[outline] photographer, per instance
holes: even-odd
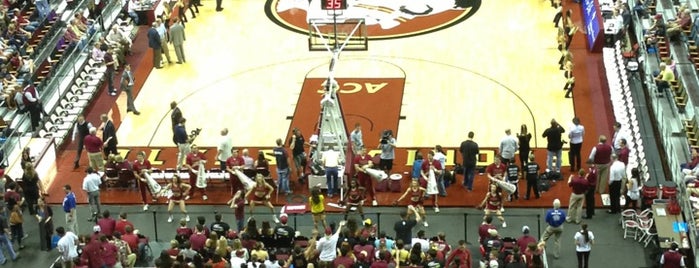
[[[393,161],[395,157],[396,140],[393,136],[392,130],[385,130],[382,134],[379,144],[377,148],[381,149],[379,168],[383,170],[389,175],[393,165]]]
[[[551,171],[560,172],[561,162],[561,153],[562,147],[564,143],[561,138],[561,134],[565,132],[564,128],[558,124],[556,120],[552,119],[549,128],[545,130],[542,136],[547,139],[547,168],[551,170]],[[554,169],[552,166],[552,160],[555,155],[556,159],[556,166]]]
[[[295,165],[297,176],[299,183],[303,184],[304,178],[305,169],[307,162],[307,157],[304,146],[309,146],[301,132],[299,128],[294,128],[292,136],[289,141],[290,150],[292,151],[293,160]]]

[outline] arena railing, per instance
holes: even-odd
[[[0,159],[0,163],[6,166],[6,174],[14,177],[21,176],[22,173],[20,165],[21,152],[29,145],[32,139],[30,121],[29,115],[20,115],[15,118],[7,128],[0,139],[1,144],[0,151],[4,153],[4,159]],[[76,49],[65,56],[64,64],[56,67],[55,75],[45,80],[45,83],[40,86],[43,90],[41,96],[41,100],[44,105],[44,111],[51,111],[55,108],[68,87],[80,70],[75,68],[81,56],[89,51],[90,47],[86,45],[81,49]],[[105,16],[105,23],[112,23],[115,19],[121,7],[117,2],[112,2],[112,4],[108,5],[102,15]],[[67,18],[71,18],[76,10],[82,10],[87,3],[87,0],[83,0],[71,11]],[[55,149],[57,145],[53,141],[45,142],[46,146],[52,146],[55,148],[42,148],[38,150],[32,150],[35,152],[44,152],[48,149]],[[99,34],[92,34],[86,42],[91,43],[99,38]],[[39,173],[42,178],[48,177],[46,173]]]
[[[471,251],[473,260],[480,260],[478,229],[483,220],[483,213],[475,210],[471,213],[465,212],[464,213],[443,211],[438,214],[428,214],[429,227],[424,227],[419,223],[413,229],[413,234],[420,230],[426,230],[428,238],[436,236],[439,230],[435,230],[436,226],[447,224],[452,227],[446,233],[446,239],[453,248],[458,245],[456,241],[465,240]],[[129,218],[139,217],[139,219],[149,218],[153,223],[149,226],[138,226],[139,233],[149,237],[151,241],[165,243],[175,238],[174,229],[162,230],[163,219],[168,216],[168,212],[162,207],[148,211],[129,212]],[[395,233],[393,229],[394,223],[400,220],[400,212],[379,212],[371,211],[365,213],[365,218],[373,220],[371,225],[375,225],[377,235],[382,231],[386,232],[387,236],[393,237]],[[506,214],[506,218],[513,222],[512,218],[517,218],[516,222],[529,226],[533,236],[541,238],[545,227],[539,214],[517,214],[513,211]],[[233,211],[227,207],[217,206],[210,211],[204,212],[189,212],[190,220],[188,227],[196,224],[198,216],[206,216],[207,225],[212,223],[212,215],[221,214],[226,222],[230,224],[231,230],[236,230],[235,222],[229,221],[234,218]],[[310,214],[295,214],[289,213],[288,225],[292,227],[302,236],[307,238],[311,236],[313,225]],[[258,229],[263,221],[269,221],[274,228],[275,224],[272,215],[266,208],[259,207],[254,215]],[[516,228],[498,228],[502,237],[511,237],[515,239],[521,236],[521,225]],[[329,225],[333,224],[336,226],[344,217],[344,213],[326,213],[326,219]],[[362,229],[362,223],[358,213],[354,212],[349,214],[349,218],[357,220],[358,228]],[[173,212],[175,225],[183,216],[176,207]],[[546,267],[548,267],[545,251],[543,258]],[[498,220],[494,218],[494,224],[499,224]],[[246,219],[252,215],[246,212]],[[426,208],[428,211],[432,208]]]

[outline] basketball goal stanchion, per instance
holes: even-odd
[[[325,152],[337,153],[339,158],[351,162],[346,153],[350,145],[339,98],[337,92],[341,87],[335,79],[335,72],[339,59],[339,55],[344,51],[365,51],[368,47],[368,41],[365,22],[363,18],[347,18],[342,15],[347,6],[346,1],[340,0],[333,0],[324,2],[321,9],[328,10],[326,14],[319,13],[312,15],[308,20],[308,39],[309,51],[326,51],[331,54],[327,76],[322,86],[324,91],[320,101],[321,110],[315,136],[317,136],[317,144],[314,148],[312,160],[313,165],[322,165],[321,157]],[[344,199],[345,193],[343,185],[345,184],[345,166],[340,166],[338,173],[338,181],[337,190],[339,190],[340,200]],[[312,180],[319,183],[320,188],[324,188],[324,175],[321,169],[309,176],[309,187]],[[340,204],[328,202],[328,205],[344,209]]]

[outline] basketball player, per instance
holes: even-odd
[[[246,192],[244,185],[238,176],[236,175],[235,170],[240,169],[244,166],[244,159],[238,155],[238,148],[231,148],[231,156],[226,161],[226,170],[230,173],[230,177],[229,181],[231,188],[231,193],[234,194],[238,191]]]
[[[199,170],[200,167],[203,168],[206,162],[206,158],[203,153],[199,152],[197,145],[192,145],[190,153],[187,155],[185,165],[184,163],[183,167],[189,170],[189,175],[190,185],[194,185],[198,188],[202,195],[202,200],[206,200],[209,198],[206,194],[206,187],[200,188],[197,183]],[[189,196],[185,197],[188,199],[194,196],[194,191],[192,191]],[[208,178],[200,178],[204,180],[208,180]]]
[[[427,160],[422,162],[421,171],[421,176],[427,181],[426,194],[433,196],[434,204],[434,209],[436,213],[439,213],[438,200],[439,193],[436,178],[443,173],[443,169],[439,160],[434,159],[434,151],[429,151]]]
[[[394,207],[396,205],[407,196],[410,195],[410,205],[408,206],[407,213],[408,215],[412,215],[414,212],[418,212],[420,217],[423,219],[423,224],[426,228],[429,226],[426,220],[426,214],[423,203],[426,193],[426,189],[419,186],[418,180],[413,180],[408,188],[400,198],[393,202]]]
[[[151,163],[146,159],[146,155],[144,151],[140,151],[137,155],[137,159],[133,163],[133,172],[138,184],[143,204],[144,204],[143,209],[144,211],[148,210],[149,206],[149,198],[147,198],[147,192],[150,193],[151,198],[150,198],[153,202],[157,201],[157,193],[153,193],[148,185],[148,180],[145,175],[149,176],[151,168],[152,168]]]
[[[264,177],[260,174],[258,174],[255,179],[256,183],[254,187],[247,191],[245,195],[245,199],[251,201],[249,202],[250,208],[250,214],[252,215],[254,212],[254,208],[256,204],[261,204],[267,207],[269,207],[274,219],[275,223],[280,223],[276,215],[275,216],[274,206],[270,203],[271,197],[272,192],[273,194],[274,188],[265,182]],[[252,197],[250,199],[251,193]]]
[[[342,205],[343,203],[346,207],[344,218],[346,221],[349,213],[353,207],[357,209],[363,221],[364,220],[363,205],[365,197],[365,188],[360,185],[356,179],[352,179],[350,182],[350,186],[347,190],[347,194],[344,196],[344,200],[340,201]]]
[[[169,223],[173,221],[172,211],[176,203],[178,205],[180,210],[185,216],[185,220],[189,222],[190,218],[186,209],[184,197],[189,195],[191,188],[190,184],[183,183],[179,175],[175,174],[173,177],[171,182],[165,187],[165,191],[172,191],[171,195],[168,202],[168,211],[169,215],[168,220]]]
[[[505,228],[507,226],[504,218],[502,214],[503,207],[503,203],[504,199],[500,189],[496,184],[489,184],[489,191],[486,195],[484,199],[479,206],[479,207],[483,208],[484,212],[484,221],[491,213],[495,213],[500,221],[502,222],[502,227]]]

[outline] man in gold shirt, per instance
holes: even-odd
[[[670,88],[670,83],[675,80],[674,72],[664,63],[659,63],[659,70],[660,70],[658,74],[655,78],[657,89],[658,97],[664,97],[666,90]]]

